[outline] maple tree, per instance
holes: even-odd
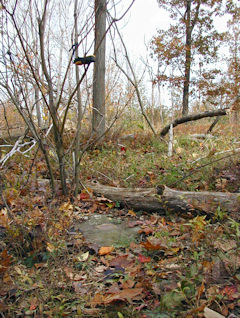
[[[209,63],[213,63],[217,60],[219,47],[222,40],[222,36],[214,27],[213,18],[219,14],[222,6],[222,0],[215,1],[189,0],[185,1],[181,0],[172,1],[164,0],[158,0],[159,6],[168,11],[173,22],[167,30],[159,30],[158,35],[154,37],[151,43],[152,53],[157,59],[160,70],[156,81],[172,83],[182,89],[182,114],[187,115],[189,111],[189,97],[191,94],[191,80],[190,76],[193,71],[195,60],[200,59],[202,66],[206,64],[206,71],[207,73]]]

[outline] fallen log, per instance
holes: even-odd
[[[102,185],[95,181],[84,184],[86,187],[91,189],[95,195],[103,196],[115,202],[119,202],[123,206],[136,210],[140,210],[153,212],[157,212],[160,214],[166,214],[167,211],[181,212],[192,211],[203,212],[209,214],[214,213],[218,207],[223,211],[230,212],[240,212],[240,194],[234,193],[212,192],[205,191],[199,192],[191,192],[174,190],[164,186],[159,186],[156,188],[120,188]]]

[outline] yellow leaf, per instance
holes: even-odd
[[[128,210],[128,214],[134,217],[136,217],[136,215],[134,211],[132,210]]]
[[[47,245],[47,249],[49,252],[53,252],[55,249],[54,245],[48,242]]]
[[[76,257],[76,260],[80,262],[83,262],[87,260],[89,256],[89,251],[85,252],[87,253],[80,254],[82,255]]]
[[[61,212],[65,211],[63,212],[72,212],[73,210],[73,206],[70,202],[66,202],[64,203],[59,207],[59,211]]]
[[[16,266],[14,267],[15,271],[19,274],[17,275],[23,275],[23,274],[20,268]]]

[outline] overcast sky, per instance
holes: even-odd
[[[136,0],[127,15],[123,21],[118,22],[119,27],[128,51],[131,62],[136,66],[145,67],[139,59],[147,57],[148,59],[148,63],[152,64],[153,61],[150,57],[150,51],[147,52],[147,48],[152,37],[157,34],[157,29],[166,29],[169,27],[170,21],[168,14],[168,12],[160,8],[159,8],[157,0]],[[226,18],[216,19],[215,25],[219,31],[226,31]],[[131,2],[130,0],[121,0],[120,4],[122,4],[124,9],[128,7]],[[150,90],[148,86],[150,85],[149,83],[146,87]],[[149,82],[149,78],[145,83]],[[162,101],[166,103],[168,101]]]
[[[145,42],[147,44],[156,33],[157,28],[166,28],[169,22],[167,13],[158,7],[157,0],[135,0],[135,2],[131,8],[127,16],[121,24],[124,24],[124,26],[121,30],[126,44],[132,56],[138,56],[140,55],[145,56],[146,50]],[[125,3],[125,7],[131,2],[128,0],[123,0],[123,3]]]
[[[168,12],[164,10],[158,6],[157,0],[136,0],[128,13],[126,18],[118,24],[125,26],[121,30],[123,37],[131,56],[137,57],[146,55],[146,48],[145,43],[148,44],[152,37],[157,34],[157,29],[167,29],[169,25],[170,21],[168,16]],[[220,31],[226,31],[226,19],[223,18],[219,19],[215,18],[216,22],[215,24],[219,32]],[[130,0],[122,0],[125,10],[131,2]]]

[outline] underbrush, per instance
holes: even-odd
[[[227,317],[230,313],[240,316],[240,226],[238,214],[234,211],[226,212],[218,208],[210,214],[200,216],[193,213],[172,214],[163,217],[157,214],[148,214],[143,211],[137,213],[127,209],[121,210],[103,198],[96,198],[84,190],[76,197],[63,197],[59,188],[57,198],[52,198],[48,183],[40,183],[39,179],[48,179],[47,168],[39,154],[33,161],[29,158],[24,160],[19,156],[12,157],[2,171],[0,207],[0,276],[1,280],[0,295],[0,312],[2,317],[115,317],[123,318],[132,317],[148,318],[153,317],[204,317],[204,308],[209,308]],[[81,181],[96,179],[103,184],[124,187],[154,187],[162,183],[173,188],[191,191],[228,191],[235,192],[239,190],[240,161],[237,153],[227,151],[238,147],[238,141],[220,133],[216,137],[200,140],[181,134],[175,137],[173,157],[167,157],[167,144],[164,140],[145,134],[138,134],[115,141],[110,140],[86,152],[81,163]],[[122,246],[100,252],[100,246],[87,242],[81,233],[72,229],[74,224],[80,223],[92,213],[111,214],[113,218],[122,218],[131,226],[140,226],[138,241],[128,241]]]

